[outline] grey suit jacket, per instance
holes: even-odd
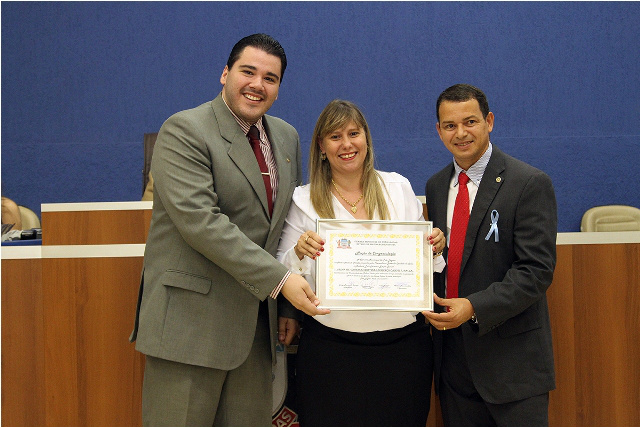
[[[277,337],[276,302],[268,296],[285,275],[287,269],[274,258],[294,188],[301,183],[301,154],[298,134],[292,126],[277,118],[265,115],[263,119],[277,165],[279,181],[272,219],[269,218],[265,185],[249,142],[219,94],[213,101],[173,115],[161,126],[155,146],[151,169],[155,181],[153,213],[145,251],[143,275],[134,330],[130,339],[136,342],[136,349],[148,355],[183,363],[228,370],[239,366],[247,357],[253,342],[260,301],[268,297],[273,361]],[[297,311],[283,298],[280,315],[297,317]]]
[[[493,403],[505,403],[541,394],[555,388],[554,363],[546,291],[552,281],[556,258],[557,212],[555,195],[551,180],[545,173],[504,153],[493,144],[493,151],[479,187],[470,216],[463,254],[458,296],[470,299],[479,321],[478,326],[466,322],[461,327],[468,364],[476,388],[484,400]],[[455,171],[451,164],[429,179],[426,186],[426,201],[429,217],[436,227],[446,231],[449,183]],[[435,365],[435,383],[438,388],[442,356],[442,332],[434,329]],[[491,228],[491,215],[494,210],[498,213],[499,242],[495,241],[493,233],[489,240],[485,239]],[[434,290],[441,297],[445,296],[446,270],[435,278]]]

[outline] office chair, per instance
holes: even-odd
[[[157,138],[158,132],[154,133],[145,133],[143,141],[144,155],[144,161],[142,173],[142,194],[144,195],[147,185],[149,179],[149,175],[152,157],[154,146]]]
[[[28,230],[34,228],[40,228],[41,224],[39,219],[37,215],[30,209],[26,207],[19,205],[18,207],[20,212],[22,223],[22,230]]]
[[[581,231],[586,232],[627,231],[640,231],[640,209],[635,207],[623,205],[607,205],[594,207],[586,211],[582,218],[581,225]]]

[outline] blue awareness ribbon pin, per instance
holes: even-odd
[[[499,242],[499,237],[498,224],[499,214],[496,209],[491,212],[491,227],[488,233],[485,238],[485,240],[489,240],[491,235],[491,234],[495,234],[494,237],[495,242]]]

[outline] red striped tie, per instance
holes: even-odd
[[[457,298],[462,256],[464,248],[465,239],[469,218],[469,195],[467,185],[469,178],[463,171],[458,178],[459,187],[455,202],[450,238],[447,263],[447,279],[446,298]]]
[[[260,147],[260,143],[259,132],[256,126],[251,126],[247,135],[252,148],[256,157],[263,178],[267,196],[269,212],[270,217],[273,212],[273,203],[272,199],[273,193],[269,173],[264,156]]]

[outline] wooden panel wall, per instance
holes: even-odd
[[[144,356],[136,351],[127,338],[132,330],[143,258],[131,258],[49,259],[43,259],[43,285],[45,332],[46,412],[47,426],[55,427],[70,426],[96,427],[107,426],[141,426],[141,390]]]
[[[144,244],[147,238],[151,216],[151,209],[142,210],[105,210],[58,212],[42,212],[42,228],[48,232],[43,232],[43,245],[86,245],[109,244]]]
[[[550,393],[549,414],[549,423],[551,427],[578,426],[575,422],[575,391],[576,387],[575,370],[576,357],[574,316],[573,273],[573,246],[557,246],[557,257],[558,261],[554,275],[554,280],[547,293],[551,322],[554,351],[554,356],[556,375],[556,389]]]
[[[2,259],[2,425],[6,427],[40,426],[55,427],[135,427],[141,425],[141,389],[144,359],[127,340],[132,327],[143,257],[119,257],[115,258],[45,258],[41,260]],[[558,262],[553,284],[548,292],[556,367],[557,389],[550,394],[550,427],[633,426],[640,417],[640,242],[631,244],[558,245]],[[431,414],[427,426],[432,427],[443,426],[436,397],[432,396]],[[138,220],[148,221],[150,216],[135,214],[133,222],[140,229],[149,229]],[[95,238],[82,231],[84,240],[73,240],[76,245]],[[59,223],[71,226],[76,221],[60,219]],[[53,224],[45,212],[42,224]]]
[[[45,415],[42,404],[45,397],[43,310],[41,279],[41,259],[2,259],[2,317],[1,321],[2,335],[2,425],[6,427],[37,426],[45,426]]]
[[[550,426],[634,426],[640,419],[640,274],[640,244],[605,244],[599,245],[567,245],[558,247],[558,264],[553,284],[548,293],[552,322],[557,381],[557,389],[550,394]]]

